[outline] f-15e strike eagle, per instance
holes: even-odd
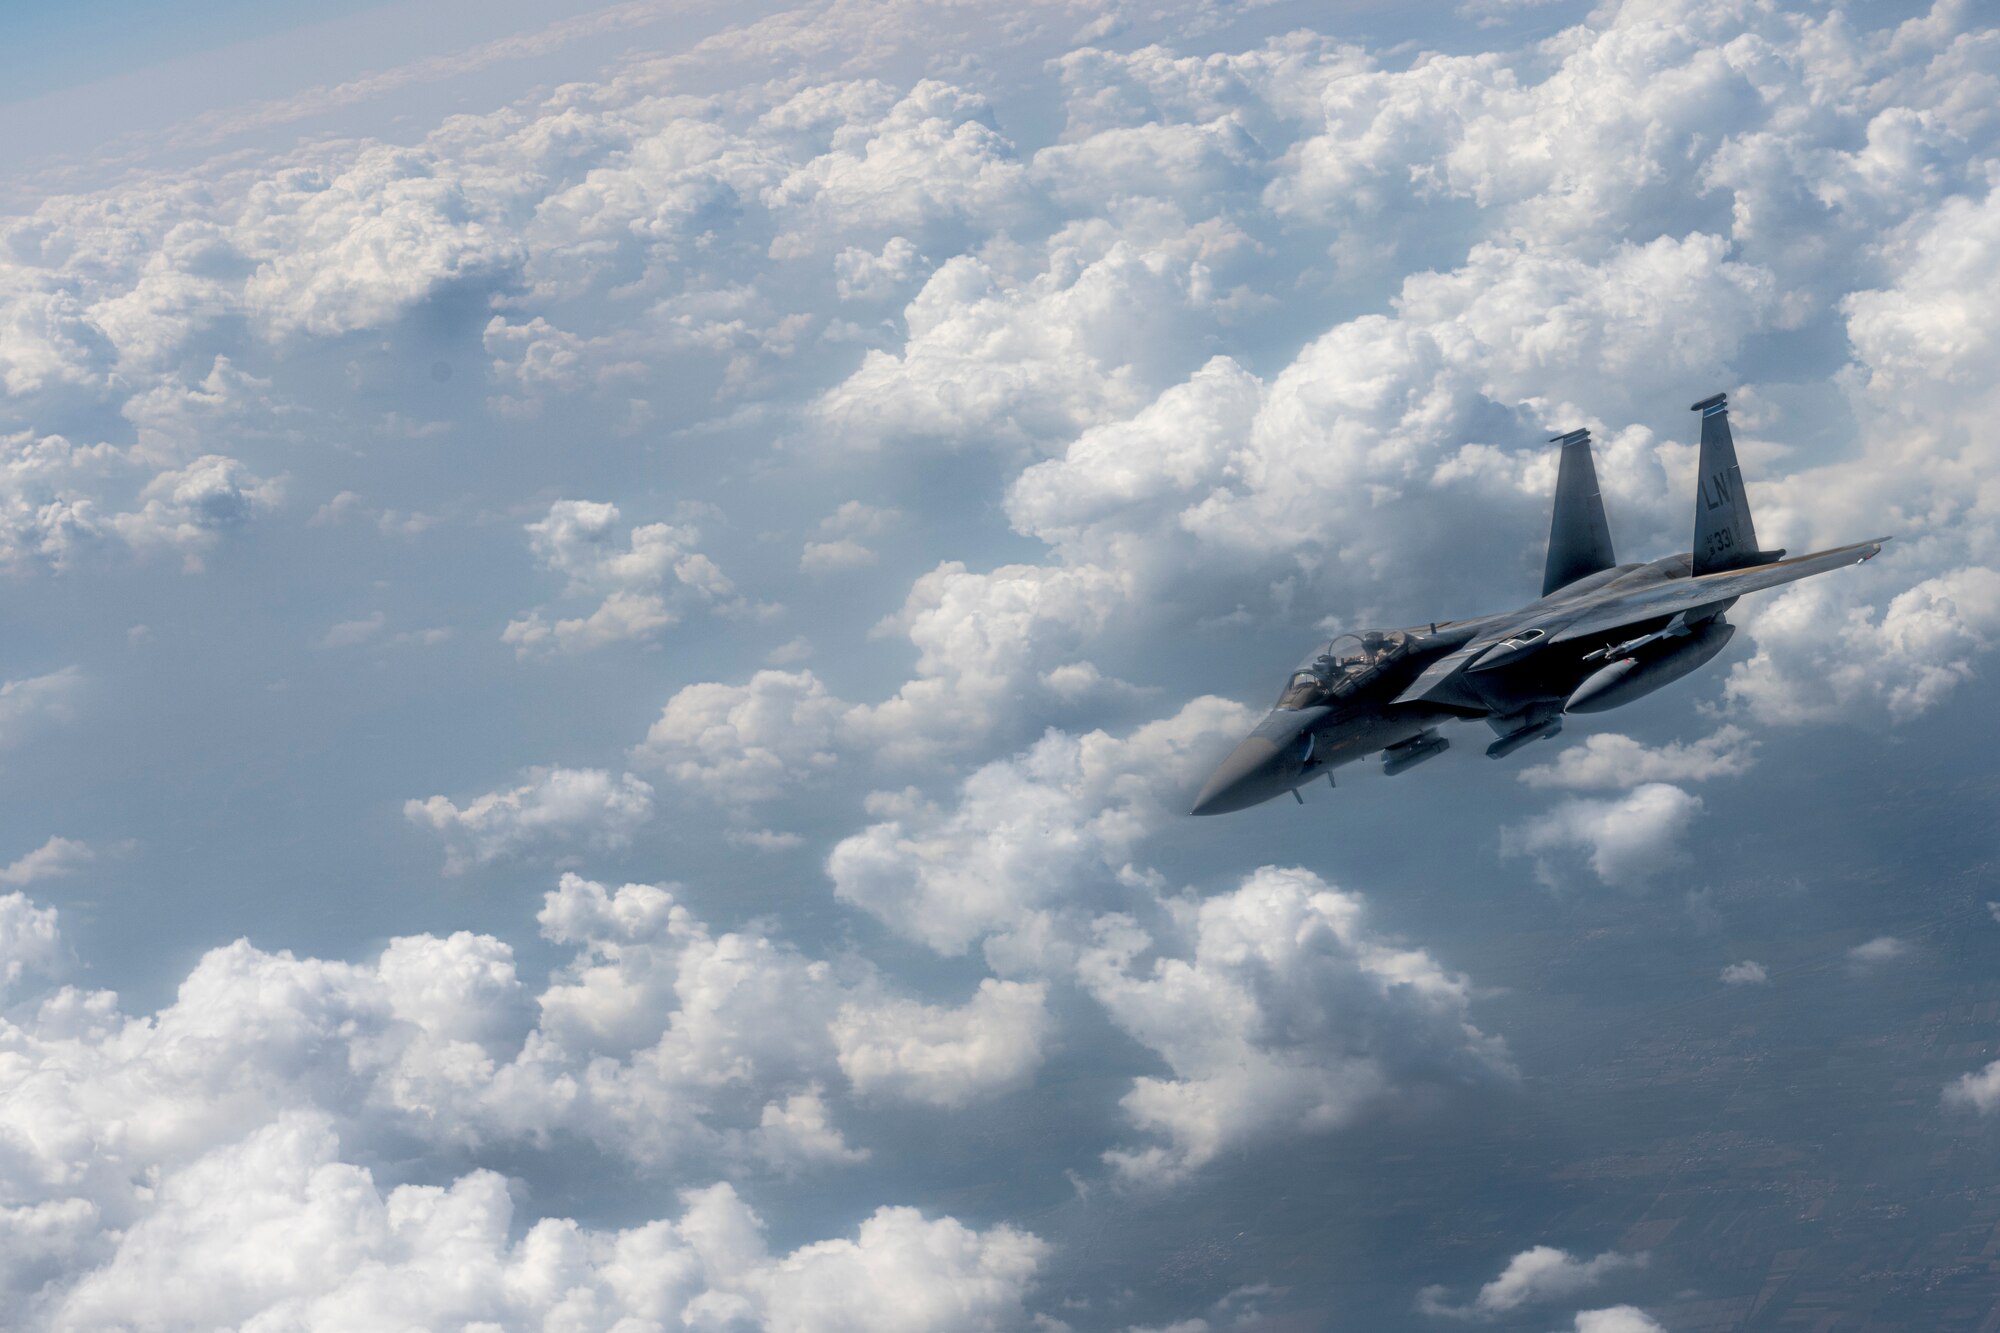
[[[1342,635],[1319,647],[1292,673],[1275,708],[1220,765],[1195,799],[1196,816],[1237,811],[1290,791],[1379,750],[1385,774],[1396,775],[1449,748],[1434,727],[1451,718],[1484,718],[1498,736],[1485,751],[1496,759],[1561,731],[1564,714],[1600,712],[1631,702],[1697,669],[1720,653],[1735,631],[1722,615],[1742,595],[1867,560],[1880,552],[1884,537],[1785,560],[1784,551],[1759,548],[1721,393],[1692,405],[1702,420],[1693,550],[1640,564],[1616,563],[1586,429],[1553,438],[1562,447],[1541,599],[1515,611],[1474,619]]]

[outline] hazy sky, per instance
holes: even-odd
[[[0,1305],[28,1329],[1133,1330],[1762,1328],[1810,1306],[1922,1329],[1993,1307],[1973,1255],[2000,1216],[1989,642],[1999,633],[2000,35],[1978,5],[1474,1],[1461,5],[545,5],[409,6],[90,6],[0,18],[0,565]],[[1698,398],[1728,390],[1761,538],[1796,551],[1891,534],[1883,559],[1740,604],[1732,648],[1701,676],[1495,764],[1470,724],[1447,756],[1391,783],[1366,764],[1292,802],[1195,822],[1189,795],[1320,634],[1503,610],[1538,589],[1557,430],[1589,425],[1620,555],[1641,560],[1687,547]]]

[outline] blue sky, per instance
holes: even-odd
[[[1453,1329],[1772,1327],[1810,1307],[1917,1329],[1979,1301],[1982,1190],[1995,1159],[1988,648],[2000,628],[1992,449],[2000,37],[1970,5],[1794,7],[1674,0],[1598,5],[1024,7],[1018,14],[846,0],[818,6],[318,10],[314,27],[220,5],[175,21],[90,8],[19,30],[0,277],[0,1279],[25,1328]],[[1700,676],[1496,764],[1470,725],[1448,755],[1393,783],[1363,765],[1293,803],[1190,821],[1189,796],[1317,635],[1504,609],[1538,588],[1557,429],[1590,425],[1619,553],[1641,559],[1686,547],[1698,398],[1727,389],[1762,538],[1798,550],[1893,533],[1882,560],[1741,604],[1731,649]],[[1892,1252],[1914,1278],[1857,1292],[1841,1276]]]

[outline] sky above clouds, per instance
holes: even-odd
[[[1986,1318],[2000,1200],[1989,649],[1999,630],[2000,32],[1976,3],[1472,0],[1458,7],[1175,4],[431,4],[278,15],[217,3],[158,44],[116,4],[0,20],[0,46],[32,72],[0,106],[0,624],[0,1300],[23,1329],[1063,1330],[1751,1328],[1818,1310],[1919,1330]],[[1559,430],[1589,425],[1619,553],[1642,560],[1686,546],[1698,398],[1727,389],[1762,535],[1795,550],[1891,534],[1884,559],[1742,603],[1731,649],[1701,676],[1496,765],[1476,728],[1418,776],[1343,768],[1338,789],[1216,820],[1188,820],[1190,794],[1317,635],[1502,610],[1537,588]]]

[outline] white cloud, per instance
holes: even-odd
[[[1746,960],[1727,965],[1721,970],[1720,979],[1724,984],[1732,986],[1763,985],[1769,984],[1769,976],[1765,966],[1753,960]]]
[[[0,685],[0,747],[18,744],[47,722],[66,722],[74,717],[85,679],[82,669],[72,666],[44,675],[11,680]]]
[[[12,989],[27,974],[50,972],[60,959],[57,913],[52,909],[40,907],[17,890],[0,897],[0,990]]]
[[[857,708],[848,723],[857,738],[892,760],[930,759],[978,741],[1020,716],[1022,695],[1049,669],[1072,661],[1078,647],[1128,605],[1130,577],[1107,568],[1006,565],[982,575],[951,561],[916,579],[899,614],[878,629],[902,629],[919,652],[915,676],[883,703]]]
[[[565,1327],[595,1333],[666,1322],[709,1328],[742,1322],[806,1333],[952,1328],[994,1330],[1017,1324],[1048,1247],[1030,1234],[1001,1225],[983,1232],[909,1208],[878,1208],[851,1237],[811,1242],[785,1255],[768,1252],[761,1221],[727,1183],[682,1192],[680,1214],[620,1230],[594,1231],[566,1218],[545,1217],[520,1227],[506,1180],[491,1171],[475,1171],[442,1185],[406,1184],[383,1191],[369,1169],[340,1159],[341,1143],[323,1117],[293,1113],[164,1177],[145,1216],[116,1237],[107,1259],[46,1299],[52,1327],[246,1327],[470,1327],[505,1330]]]
[[[24,886],[42,879],[73,874],[78,868],[94,859],[96,853],[86,843],[53,835],[41,846],[25,854],[0,870],[0,883],[16,886]]]
[[[874,506],[858,500],[848,500],[839,506],[817,526],[821,534],[832,537],[878,537],[903,521],[903,513],[892,507]]]
[[[441,161],[437,151],[370,144],[334,171],[308,167],[279,172],[251,191],[237,232],[267,257],[241,287],[244,310],[277,339],[336,335],[386,324],[449,284],[491,279],[521,263],[515,231],[492,214],[495,198],[466,189],[461,171]]]
[[[1726,725],[1693,743],[1673,742],[1661,747],[1650,747],[1619,733],[1596,733],[1560,752],[1553,761],[1528,768],[1519,773],[1520,780],[1531,787],[1581,790],[1630,788],[1654,782],[1676,783],[1739,775],[1752,767],[1757,742],[1738,726]]]
[[[1589,1311],[1580,1311],[1575,1316],[1574,1333],[1666,1333],[1665,1327],[1637,1307],[1625,1305]]]
[[[509,623],[501,637],[521,654],[542,651],[579,652],[629,640],[648,640],[678,621],[689,605],[702,605],[725,612],[745,609],[732,584],[710,558],[695,549],[701,534],[692,526],[655,523],[633,528],[621,544],[617,531],[621,512],[612,504],[560,499],[552,505],[546,517],[527,526],[531,549],[542,567],[567,578],[566,597],[602,600],[587,616],[549,621],[539,609]]]
[[[463,1151],[497,1143],[546,1148],[556,1136],[586,1140],[654,1175],[696,1164],[788,1173],[853,1166],[870,1155],[847,1142],[823,1087],[849,1078],[876,1096],[954,1107],[1019,1086],[1035,1072],[1048,1031],[1041,986],[993,981],[959,1011],[928,1008],[899,997],[865,964],[819,961],[752,931],[714,932],[659,885],[603,886],[570,874],[545,899],[538,921],[549,944],[572,951],[538,992],[522,982],[506,943],[468,932],[395,938],[371,962],[345,963],[260,951],[243,940],[208,952],[157,1014],[126,1016],[112,994],[43,986],[0,1025],[10,1075],[0,1087],[0,1183],[15,1208],[92,1209],[94,1244],[158,1212],[167,1197],[159,1181],[299,1116],[322,1123],[365,1150],[406,1158],[410,1142]],[[19,1001],[28,978],[55,972],[63,955],[55,914],[16,893],[0,898],[0,979]]]
[[[919,799],[877,797],[874,810],[891,816],[838,843],[826,862],[837,896],[875,914],[890,928],[946,953],[962,952],[984,933],[1025,927],[1048,904],[1076,900],[1092,886],[1142,875],[1128,861],[1138,840],[1178,811],[1178,802],[1216,752],[1248,730],[1252,715],[1240,706],[1213,697],[1194,700],[1173,717],[1147,724],[1121,739],[1097,730],[1078,737],[1052,730],[1023,754],[983,766],[964,781],[956,808],[948,811]]]
[[[387,619],[385,613],[378,611],[363,617],[334,624],[320,637],[319,646],[324,649],[333,650],[358,646],[378,637],[385,627]]]
[[[278,505],[283,495],[282,482],[257,478],[237,459],[211,454],[198,458],[184,468],[160,473],[140,493],[141,509],[113,516],[111,523],[120,536],[140,553],[163,549],[179,551],[190,571],[202,568],[202,557],[223,535],[241,528]]]
[[[903,313],[909,335],[900,353],[871,350],[855,373],[820,398],[813,410],[815,434],[851,451],[902,440],[930,441],[952,449],[973,443],[1039,451],[1076,430],[1138,409],[1185,365],[1193,350],[1185,312],[1199,301],[1188,264],[1163,253],[1142,251],[1120,241],[1100,253],[1058,245],[1045,270],[1022,281],[968,254],[939,265]]]
[[[1907,957],[1913,950],[1906,941],[1887,935],[1876,937],[1849,949],[1847,953],[1851,966],[1858,970],[1868,970]]]
[[[1610,1274],[1647,1265],[1647,1256],[1608,1251],[1585,1261],[1557,1247],[1538,1245],[1512,1256],[1498,1277],[1484,1284],[1471,1303],[1460,1306],[1447,1303],[1443,1287],[1429,1287],[1419,1294],[1418,1309],[1425,1314],[1458,1318],[1490,1317],[1531,1305],[1566,1299],[1596,1287]]]
[[[919,266],[925,263],[915,244],[905,237],[895,236],[887,241],[879,253],[856,247],[845,248],[835,257],[836,291],[842,301],[881,301],[904,293],[915,281]]]
[[[857,1093],[950,1107],[961,1106],[1025,1086],[1040,1066],[1052,1024],[1045,1006],[1046,985],[987,978],[967,1005],[952,1009],[904,1000],[849,1003],[832,1023],[840,1066]]]
[[[855,118],[834,133],[830,150],[797,168],[764,192],[764,202],[787,219],[789,228],[775,245],[780,254],[805,254],[820,246],[827,236],[857,232],[907,232],[939,219],[977,219],[988,226],[999,226],[1028,206],[1021,168],[1010,145],[988,122],[991,116],[979,95],[937,80],[923,80],[880,115]]]
[[[1468,982],[1443,970],[1424,950],[1398,947],[1366,929],[1362,902],[1305,870],[1264,867],[1232,892],[1201,901],[1174,901],[1172,938],[1156,939],[1127,917],[1100,920],[1095,944],[1078,962],[1078,977],[1118,1026],[1166,1060],[1173,1077],[1141,1077],[1121,1103],[1134,1127],[1161,1141],[1105,1155],[1120,1178],[1139,1184],[1170,1184],[1239,1146],[1341,1127],[1411,1077],[1489,1075],[1508,1071],[1503,1048],[1470,1024]]]
[[[1968,566],[1925,580],[1894,596],[1878,617],[1873,606],[1855,605],[1853,588],[1818,579],[1782,593],[1755,610],[1749,625],[1758,645],[1754,655],[1734,668],[1724,690],[1729,701],[1757,722],[1799,724],[1851,717],[1862,708],[1879,709],[1893,719],[1909,718],[1937,706],[1974,675],[1973,658],[1985,652],[2000,629],[2000,570]]]
[[[828,771],[835,763],[834,741],[849,706],[830,695],[812,671],[762,670],[741,687],[704,682],[685,687],[672,697],[631,757],[634,764],[659,769],[722,800],[744,802],[771,799],[787,787]]]
[[[1944,1089],[1943,1099],[1946,1106],[1976,1111],[1983,1116],[2000,1109],[2000,1061],[1993,1061],[1977,1071],[1964,1074]]]
[[[1527,855],[1535,859],[1538,876],[1551,885],[1556,882],[1558,858],[1565,853],[1583,854],[1596,877],[1605,884],[1626,885],[1644,881],[1681,859],[1680,839],[1702,807],[1701,799],[1667,782],[1646,782],[1619,798],[1603,800],[1576,798],[1563,801],[1545,813],[1502,831],[1502,855]]]
[[[524,784],[507,790],[487,793],[460,807],[443,795],[405,801],[404,813],[409,822],[439,832],[447,842],[446,873],[455,874],[496,859],[551,848],[609,850],[624,846],[653,815],[653,788],[630,773],[615,778],[604,770],[543,767],[528,770]]]
[[[821,576],[872,567],[879,559],[874,551],[849,537],[825,542],[807,542],[803,548],[799,564],[801,571],[813,576]]]

